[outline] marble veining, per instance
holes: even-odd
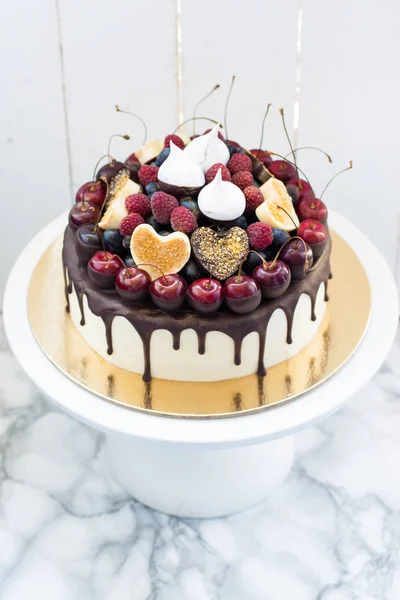
[[[291,476],[270,501],[246,513],[223,519],[200,521],[174,518],[150,511],[127,496],[109,475],[104,455],[102,436],[51,407],[25,376],[8,349],[2,328],[0,334],[0,600],[269,600],[400,600],[400,356],[399,339],[378,375],[343,410],[319,424],[296,435],[297,457]]]

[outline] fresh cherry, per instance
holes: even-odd
[[[322,253],[326,245],[327,239],[327,234],[326,229],[322,223],[313,219],[306,219],[300,223],[297,229],[297,235],[306,241],[310,246],[312,250],[314,259],[318,258]]]
[[[150,294],[153,301],[160,309],[167,312],[176,311],[181,308],[184,303],[187,286],[186,281],[178,274],[170,274],[166,275],[163,275],[153,281],[150,286]]]
[[[72,228],[76,229],[82,225],[90,223],[95,223],[99,216],[100,211],[99,207],[91,202],[85,201],[76,202],[72,207],[69,213],[69,223]]]
[[[280,260],[271,261],[265,262],[255,268],[252,275],[255,280],[259,285],[264,298],[271,299],[279,297],[286,291],[290,284],[291,280],[291,271],[287,264]]]
[[[243,274],[238,274],[227,279],[224,288],[226,305],[234,312],[242,314],[251,312],[259,306],[262,296],[258,283],[251,277]]]
[[[323,223],[325,223],[327,219],[328,211],[326,206],[323,201],[315,198],[301,199],[296,206],[296,212],[298,216],[301,221],[307,219],[314,219]]]
[[[268,169],[272,175],[273,175],[278,179],[284,182],[287,182],[297,177],[297,173],[295,167],[290,163],[284,160],[274,160],[268,165]]]
[[[224,290],[222,285],[218,280],[210,278],[204,278],[195,280],[189,287],[187,293],[187,298],[190,306],[196,311],[204,314],[208,314],[217,311],[220,307],[223,301],[224,295]]]
[[[93,222],[79,226],[75,234],[75,246],[77,254],[82,264],[86,265],[95,252],[102,249],[102,239],[100,231]]]
[[[97,173],[97,181],[101,177],[105,178],[108,182],[117,174],[119,170],[125,166],[124,164],[118,161],[111,161],[101,167]]]
[[[116,256],[107,251],[98,251],[90,259],[87,266],[89,279],[98,287],[105,289],[112,289],[115,285],[116,276],[121,267],[121,260]]]
[[[115,287],[118,294],[126,300],[134,302],[142,300],[149,294],[149,288],[151,284],[151,279],[149,275],[146,271],[135,266],[124,268],[122,268],[118,271],[115,282]]]
[[[106,194],[106,190],[101,181],[94,182],[93,180],[82,185],[78,190],[76,196],[76,202],[80,202],[84,200],[89,201],[101,208],[105,199]]]
[[[306,242],[301,239],[293,238],[282,249],[279,256],[280,259],[289,266],[291,273],[292,280],[303,279],[313,264],[313,254],[310,246]]]

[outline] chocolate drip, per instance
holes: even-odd
[[[77,297],[80,313],[81,314],[80,325],[83,326],[87,323],[85,323],[85,318],[83,304],[83,292],[78,292],[77,290]]]
[[[70,310],[70,306],[69,295],[72,291],[72,283],[68,284],[67,275],[67,268],[64,264],[63,266],[64,286],[65,295],[66,301],[66,310],[69,314]],[[71,291],[70,289],[71,286]]]
[[[84,324],[83,295],[87,298],[88,305],[92,313],[104,320],[108,354],[113,353],[112,330],[112,323],[115,316],[123,316],[135,329],[143,342],[144,362],[144,370],[143,379],[148,382],[151,378],[150,347],[152,332],[163,328],[171,333],[175,351],[180,348],[180,340],[182,332],[187,329],[192,329],[197,333],[199,354],[204,354],[206,350],[206,339],[208,332],[217,331],[230,337],[234,345],[234,363],[240,366],[243,340],[249,333],[256,332],[259,337],[259,354],[257,372],[261,378],[266,373],[264,360],[266,333],[270,318],[279,307],[284,311],[287,321],[287,343],[291,345],[294,313],[301,294],[309,295],[311,302],[311,319],[315,321],[315,309],[316,297],[321,284],[325,284],[325,300],[330,269],[329,260],[331,248],[330,238],[323,254],[314,264],[312,269],[303,280],[293,281],[286,293],[276,299],[264,300],[256,310],[243,316],[233,313],[226,307],[222,306],[217,315],[202,315],[189,310],[183,310],[177,313],[163,313],[148,299],[138,306],[134,305],[120,297],[114,290],[103,290],[98,288],[89,280],[86,268],[80,263],[75,247],[74,232],[67,226],[64,239],[63,256],[64,268],[68,270],[69,281],[73,282],[81,312],[82,324]],[[66,290],[67,295],[67,279],[65,278]]]

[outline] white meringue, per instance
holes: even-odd
[[[239,187],[230,182],[222,180],[221,169],[219,169],[214,179],[200,191],[198,198],[198,205],[201,212],[209,218],[219,221],[232,221],[240,217],[244,212],[246,203],[244,194]]]
[[[200,163],[203,170],[205,172],[212,166],[217,163],[222,163],[225,167],[230,158],[230,154],[226,145],[218,136],[219,124],[217,124],[210,132],[194,139],[186,146],[184,150],[185,154],[193,156]]]
[[[167,159],[161,165],[158,172],[158,179],[162,182],[180,187],[202,187],[205,183],[205,177],[202,169],[195,157],[185,153],[171,141],[170,146],[170,153]]]

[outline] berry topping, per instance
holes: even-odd
[[[118,294],[123,298],[130,301],[136,301],[141,300],[148,295],[148,291],[151,283],[151,278],[147,272],[135,266],[120,269],[116,276],[115,287]]]
[[[170,153],[170,148],[168,147],[169,148],[164,148],[157,157],[156,161],[156,165],[160,167],[163,163],[168,157]]]
[[[215,177],[219,169],[221,169],[221,172],[222,180],[227,181],[231,181],[231,176],[229,171],[227,167],[226,167],[221,163],[216,163],[207,171],[205,176],[207,184],[208,183],[210,183]]]
[[[178,135],[174,134],[170,134],[165,137],[164,144],[164,148],[168,148],[170,147],[170,143],[171,141],[178,147],[182,150],[184,149],[185,145],[183,141]]]
[[[156,166],[143,164],[140,168],[138,172],[138,176],[141,183],[144,186],[152,182],[157,182],[158,178],[158,167]]]
[[[254,212],[256,208],[262,204],[264,200],[264,198],[262,194],[258,188],[252,185],[250,185],[243,190],[244,195],[246,200],[246,205],[245,212]]]
[[[288,182],[288,181],[297,177],[296,169],[293,165],[288,162],[284,160],[273,160],[268,166],[268,170],[278,179],[284,182]]]
[[[151,206],[150,201],[146,195],[141,193],[137,193],[128,196],[125,200],[125,206],[129,213],[137,213],[145,218],[151,215]]]
[[[227,166],[229,170],[232,175],[241,171],[247,171],[252,172],[252,163],[250,157],[246,155],[242,154],[234,154],[229,161]]]
[[[224,296],[224,290],[222,285],[218,280],[210,278],[202,278],[194,281],[189,287],[187,293],[187,298],[191,307],[198,312],[206,314],[214,312],[221,306]]]
[[[119,230],[121,235],[124,236],[131,235],[136,227],[144,223],[144,217],[137,213],[131,213],[123,218],[121,222]]]
[[[273,240],[273,234],[272,229],[269,225],[260,222],[256,222],[248,226],[247,231],[248,236],[251,247],[257,250],[263,250],[271,244]]]
[[[197,220],[194,214],[188,209],[183,206],[179,206],[174,208],[171,214],[171,225],[173,230],[182,232],[188,234],[193,232],[197,227]]]
[[[245,275],[239,273],[239,274],[229,278],[226,280],[224,288],[226,303],[231,310],[236,313],[242,314],[250,312],[256,309],[261,301],[262,296],[259,285],[252,277]]]
[[[164,192],[159,191],[159,192],[154,193],[151,199],[151,207],[154,218],[161,224],[169,224],[171,217],[172,212],[179,204],[176,198]]]
[[[236,185],[243,191],[245,188],[253,185],[253,178],[252,174],[248,171],[239,171],[233,175],[232,178],[232,183]]]
[[[153,301],[161,310],[170,311],[176,311],[184,304],[187,285],[184,279],[178,274],[168,274],[157,278],[150,284],[150,294]]]

